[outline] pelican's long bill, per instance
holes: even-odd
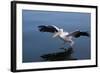
[[[60,35],[59,31],[58,33],[57,31],[52,37],[54,38]]]

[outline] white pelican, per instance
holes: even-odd
[[[89,38],[89,34],[86,32],[82,32],[78,30],[77,30],[73,32],[64,32],[63,29],[61,29],[54,25],[41,25],[39,26],[38,27],[40,32],[47,32],[54,33],[53,37],[57,37],[57,36],[64,41],[63,46],[66,42],[67,43],[72,47],[74,43],[73,38],[77,38],[81,36],[88,36]]]

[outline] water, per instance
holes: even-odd
[[[22,22],[23,26],[22,31],[23,35],[22,36],[23,40],[22,44],[23,42],[22,52],[23,60],[24,64],[26,62],[40,62],[44,60],[40,57],[41,55],[55,52],[59,52],[63,50],[59,49],[59,48],[63,42],[61,42],[63,41],[57,38],[52,38],[52,35],[54,34],[48,33],[43,33],[38,31],[38,26],[41,25],[55,25],[59,27],[59,28],[63,28],[65,32],[66,31],[71,32],[76,30],[78,29],[82,31],[88,31],[90,34],[90,23],[91,25],[90,21],[91,15],[89,13],[69,12],[59,12],[45,11],[41,11],[27,10],[23,10],[22,13]],[[91,50],[90,43],[90,38],[86,37],[82,37],[84,36],[81,37],[77,39],[74,39],[75,42],[73,50],[74,50],[73,57],[77,58],[78,60],[85,59],[90,59]],[[65,46],[68,47],[68,45]]]

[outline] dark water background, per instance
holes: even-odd
[[[59,49],[59,48],[63,42],[63,41],[57,38],[52,38],[52,35],[54,34],[48,33],[43,33],[39,32],[37,26],[42,25],[55,25],[59,27],[59,28],[63,28],[66,31],[70,32],[74,31],[78,29],[82,31],[88,31],[90,34],[90,26],[91,22],[90,24],[91,17],[90,13],[86,13],[70,12],[60,12],[52,11],[54,12],[48,11],[41,11],[23,10],[22,13],[22,22],[23,26],[22,31],[23,35],[22,36],[23,40],[22,44],[23,43],[22,53],[23,59],[24,64],[26,62],[41,62],[43,59],[40,57],[41,55],[55,52],[59,52],[63,50]],[[86,37],[82,37],[84,36],[81,37],[77,39],[74,39],[75,42],[73,50],[74,50],[73,57],[77,58],[78,60],[83,59],[90,59],[91,54],[90,50],[91,52],[90,45],[90,38]],[[68,47],[68,45],[67,45],[64,47]]]

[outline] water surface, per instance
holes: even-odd
[[[63,28],[65,32],[66,31],[71,32],[77,30],[77,29],[82,31],[86,31],[90,33],[90,23],[91,25],[90,21],[91,15],[88,13],[71,12],[62,12],[43,11],[27,10],[23,10],[22,13],[22,30],[23,36],[22,34],[23,43],[22,41],[23,45],[22,50],[23,61],[24,63],[29,62],[40,62],[44,60],[40,57],[41,55],[55,52],[60,52],[63,50],[59,49],[59,48],[63,42],[61,42],[63,41],[57,38],[52,38],[52,35],[54,34],[48,33],[42,33],[38,31],[38,26],[41,25],[55,25],[59,27],[59,28]],[[90,59],[91,50],[90,45],[90,38],[86,37],[82,37],[84,36],[81,37],[77,39],[74,39],[75,43],[74,45],[74,49],[72,50],[74,50],[73,57],[77,58],[78,60],[85,59]],[[68,47],[68,45],[64,46],[67,47]]]

